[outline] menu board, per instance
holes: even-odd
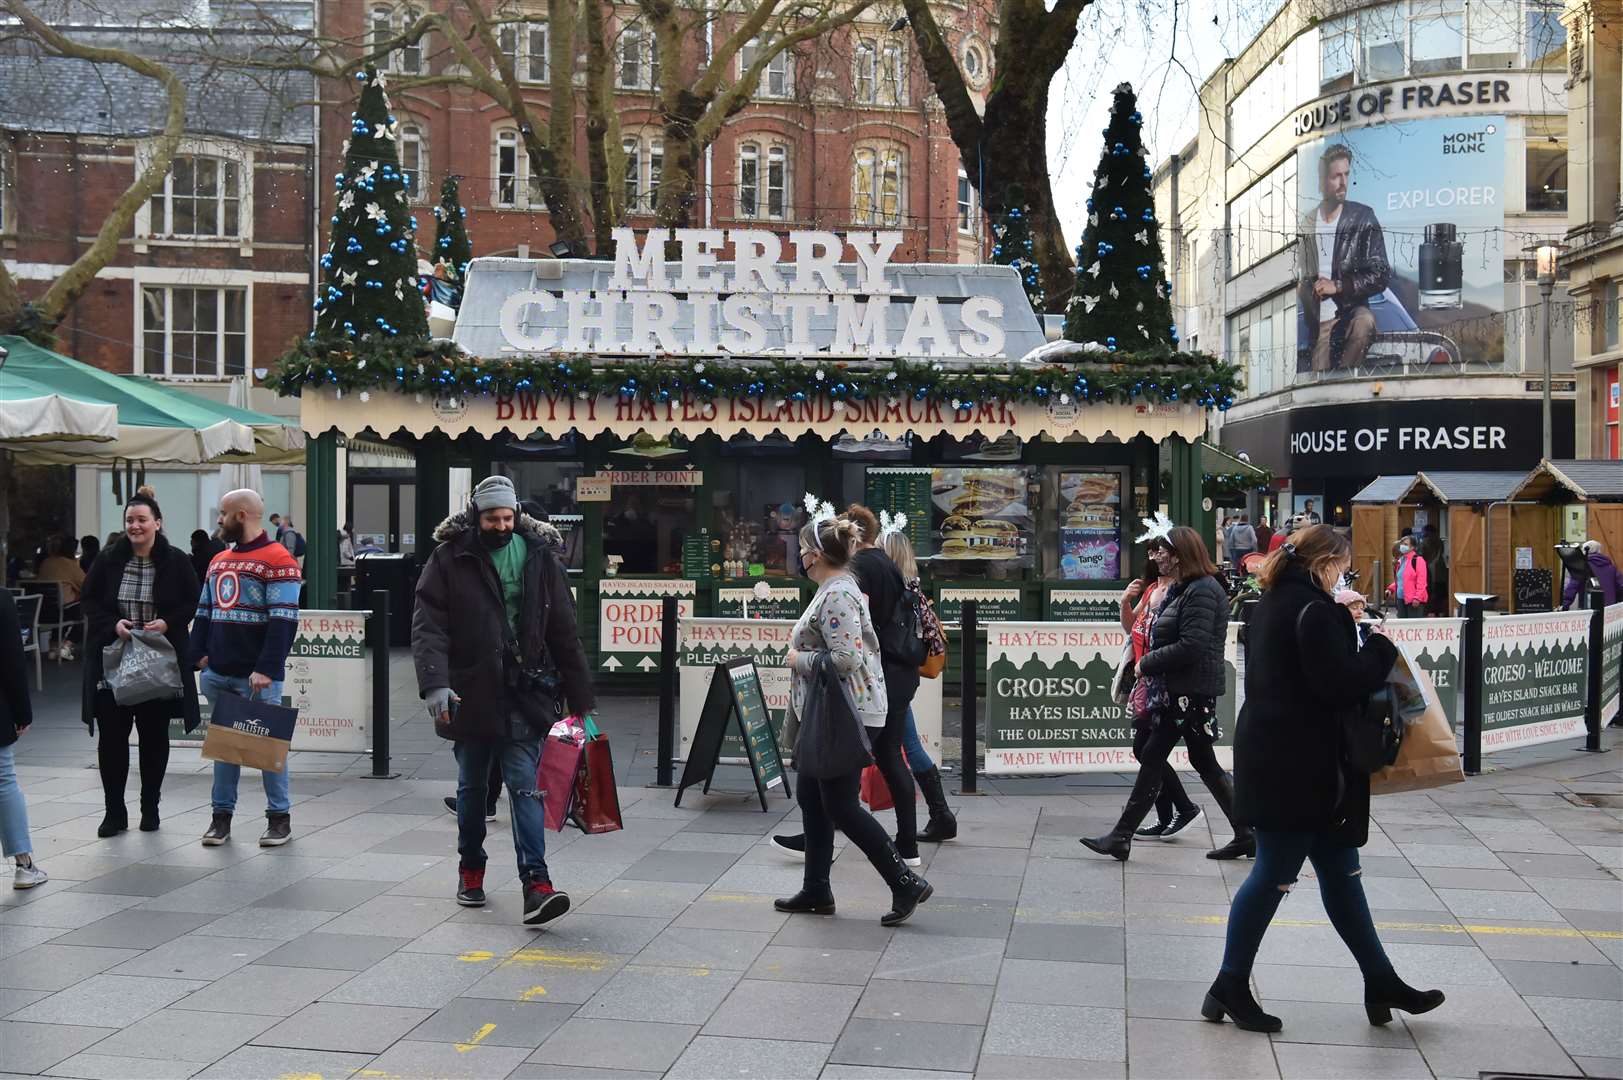
[[[682,577],[694,581],[712,577],[709,529],[700,527],[694,534],[684,536],[682,546]]]
[[[783,769],[761,682],[753,662],[732,664],[727,670],[737,715],[743,730],[744,742],[751,766],[761,785],[768,789],[783,783]]]
[[[1060,576],[1066,580],[1118,580],[1121,576],[1121,474],[1114,471],[1095,472],[1061,472],[1059,479],[1059,532]]]
[[[931,486],[933,471],[926,467],[892,467],[870,466],[865,475],[865,504],[877,514],[882,509],[894,514],[901,513],[907,517],[906,534],[913,545],[916,556],[925,557],[931,553]]]
[[[1026,470],[1019,467],[995,468],[942,467],[932,470],[931,495],[934,528],[941,541],[937,556],[943,560],[996,561],[1029,567],[1032,557],[1032,516]]]

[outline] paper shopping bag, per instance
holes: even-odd
[[[575,799],[577,773],[580,769],[586,737],[577,717],[568,717],[554,725],[550,733],[542,742],[536,785],[543,798],[545,828],[560,832],[571,815]]]
[[[608,738],[601,736],[587,740],[583,748],[582,760],[575,787],[575,823],[584,832],[592,834],[616,831],[623,828]]]
[[[1463,782],[1464,773],[1455,738],[1428,674],[1418,666],[1412,666],[1412,673],[1425,695],[1426,707],[1423,713],[1408,722],[1394,763],[1371,776],[1371,795],[1420,790]]]
[[[269,701],[250,699],[231,692],[222,692],[217,699],[201,750],[204,758],[256,768],[265,772],[280,773],[286,770],[288,754],[298,711]]]

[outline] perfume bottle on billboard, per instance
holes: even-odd
[[[1425,226],[1424,240],[1419,253],[1419,303],[1421,309],[1462,308],[1463,258],[1463,245],[1457,238],[1457,229],[1454,223],[1438,223]]]

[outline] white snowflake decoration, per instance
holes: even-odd
[[[1100,301],[1100,297],[1096,296],[1082,296],[1081,301],[1085,308],[1087,313],[1091,314],[1092,310],[1097,306]]]
[[[1168,542],[1171,530],[1176,527],[1174,522],[1163,512],[1157,511],[1154,516],[1141,518],[1141,522],[1146,528],[1146,532],[1136,538],[1135,543],[1146,543],[1153,540]]]

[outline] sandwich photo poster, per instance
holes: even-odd
[[[940,467],[933,470],[931,488],[933,526],[940,539],[936,557],[945,560],[999,561],[1019,566],[1030,566],[1032,555],[1031,537],[1033,517],[1029,504],[1027,470],[1019,467],[991,468]]]
[[[1066,472],[1060,474],[1059,487],[1060,522],[1059,537],[1061,578],[1068,580],[1115,580],[1121,578],[1121,475],[1116,472]]]

